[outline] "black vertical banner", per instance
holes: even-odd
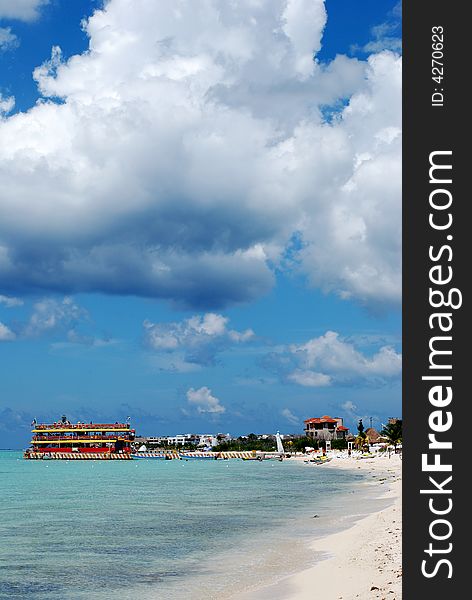
[[[404,364],[403,371],[404,460],[403,598],[407,600],[452,598],[451,594],[468,594],[466,578],[469,551],[466,546],[467,531],[471,529],[465,508],[472,505],[470,494],[471,467],[466,464],[472,453],[470,446],[470,393],[466,376],[472,373],[472,353],[467,348],[472,329],[470,325],[468,283],[471,273],[471,192],[466,187],[466,179],[472,172],[471,153],[466,144],[471,131],[467,92],[471,84],[468,47],[471,38],[469,21],[465,13],[468,3],[406,0],[403,6],[404,43],[403,118],[403,296],[404,300],[403,317]]]

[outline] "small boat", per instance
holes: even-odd
[[[149,459],[166,460],[170,460],[174,458],[174,457],[164,453],[148,452],[135,452],[137,453],[132,453],[132,458],[135,459]]]
[[[321,456],[318,456],[313,458],[308,461],[311,463],[320,464],[324,464],[333,460],[325,455]]]

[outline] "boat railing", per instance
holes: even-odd
[[[107,435],[99,434],[82,436],[75,434],[67,436],[68,435],[57,435],[53,434],[49,435],[40,435],[42,434],[33,436],[33,441],[56,441],[58,440],[67,442],[69,441],[71,442],[81,440],[87,441],[102,440],[107,440],[124,439],[119,437],[124,434],[112,435],[114,434]],[[131,441],[131,438],[125,437],[126,441]]]
[[[117,429],[130,430],[130,425],[121,423],[104,423],[100,424],[96,423],[71,423],[55,422],[57,423],[47,424],[43,423],[34,425],[34,429],[40,430],[55,429],[78,429],[82,430],[89,429]]]

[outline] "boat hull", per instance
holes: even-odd
[[[64,452],[53,452],[49,453],[41,452],[26,452],[23,458],[30,460],[131,460],[132,458],[131,454],[127,453],[86,453]]]

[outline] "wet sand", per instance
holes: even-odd
[[[331,468],[363,470],[367,475],[366,485],[373,485],[378,487],[379,496],[387,500],[388,506],[361,519],[348,529],[314,540],[310,547],[317,559],[323,553],[324,559],[318,562],[314,566],[282,579],[276,584],[259,588],[238,596],[242,600],[311,600],[318,597],[328,600],[356,600],[360,598],[370,600],[384,599],[397,600],[401,598],[402,569],[401,564],[401,531],[402,523],[401,500],[401,460],[399,456],[392,455],[391,459],[387,457],[368,459],[344,458],[334,458],[329,464],[321,466],[303,465],[309,468]]]

